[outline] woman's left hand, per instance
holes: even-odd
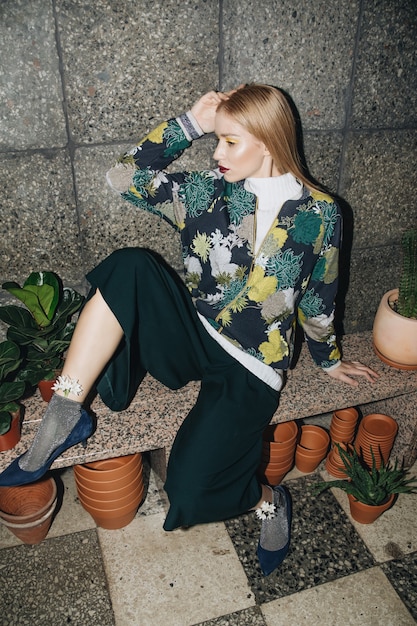
[[[374,382],[379,376],[375,371],[357,361],[346,361],[342,360],[340,365],[336,368],[328,372],[327,372],[329,376],[335,379],[355,387],[359,386],[359,382],[350,376],[361,376],[370,382]]]
[[[228,98],[228,94],[220,92],[212,91],[205,94],[195,103],[191,109],[191,111],[202,130],[206,133],[210,133],[214,131],[216,110],[221,101]]]
[[[211,91],[205,94],[195,103],[191,109],[191,111],[202,130],[206,133],[210,133],[214,131],[215,125],[215,116],[218,105],[224,100],[226,100],[236,91],[245,85],[241,84],[235,89],[225,92]]]

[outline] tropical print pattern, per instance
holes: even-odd
[[[123,197],[134,205],[165,218],[181,235],[186,283],[193,297],[197,310],[220,332],[241,349],[268,365],[280,370],[289,368],[292,353],[294,329],[297,320],[302,326],[313,358],[318,365],[325,368],[336,364],[340,359],[333,327],[334,303],[337,287],[341,216],[337,204],[327,195],[304,188],[301,199],[286,201],[255,256],[253,248],[255,237],[256,197],[244,188],[244,182],[226,183],[218,170],[165,173],[164,169],[190,145],[179,120],[173,119],[158,126],[131,151],[123,156],[108,175],[111,181],[126,180],[126,168],[132,168],[128,183],[121,191]]]

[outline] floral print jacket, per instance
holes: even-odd
[[[164,218],[181,234],[185,272],[185,281],[192,295],[197,311],[205,317],[217,331],[241,349],[275,369],[286,370],[290,364],[296,318],[303,328],[311,354],[317,365],[328,369],[341,359],[333,329],[334,303],[337,287],[341,216],[337,204],[327,195],[304,188],[300,199],[285,202],[256,255],[253,251],[257,198],[245,189],[244,182],[227,183],[218,170],[167,173],[163,170],[192,144],[182,128],[190,129],[190,120],[182,116],[163,123],[143,139],[137,147],[122,156],[117,165],[108,172],[108,181],[132,204]]]

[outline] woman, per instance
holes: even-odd
[[[366,366],[341,360],[333,328],[341,222],[340,208],[305,177],[297,154],[295,122],[288,102],[281,90],[265,85],[247,85],[227,94],[211,92],[202,97],[188,113],[160,125],[108,172],[108,183],[130,203],[163,217],[179,232],[183,249],[186,287],[157,256],[146,250],[134,248],[115,251],[87,276],[93,288],[79,320],[55,394],[32,446],[0,476],[0,484],[20,484],[38,479],[62,451],[88,437],[92,431],[91,419],[81,406],[94,383],[106,405],[117,411],[127,407],[146,371],[172,389],[179,388],[191,380],[201,380],[201,389],[197,402],[179,429],[169,461],[165,488],[171,503],[164,526],[165,530],[229,518],[252,509],[263,519],[258,554],[263,572],[268,575],[285,557],[290,541],[291,505],[287,489],[259,484],[256,473],[261,454],[262,432],[277,409],[284,372],[290,364],[295,321],[301,322],[314,361],[332,377],[355,386],[357,374],[372,382],[376,374]],[[200,136],[215,131],[219,141],[214,156],[219,168],[213,171],[168,173],[163,170]]]

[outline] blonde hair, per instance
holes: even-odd
[[[287,96],[278,88],[262,84],[249,84],[236,90],[228,99],[221,102],[217,109],[231,116],[249,132],[259,140],[263,142],[269,151],[276,166],[282,173],[290,172],[310,189],[323,190],[320,186],[312,182],[304,170],[297,146],[297,138],[296,121]]]

